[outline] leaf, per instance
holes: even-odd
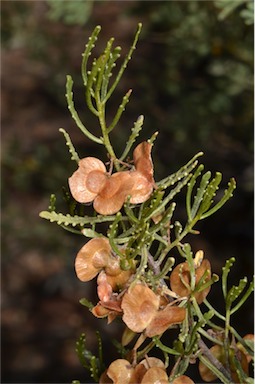
[[[101,28],[101,26],[97,25],[99,26],[96,26],[92,34],[89,38],[89,42],[86,45],[84,53],[82,55],[83,59],[82,60],[81,70],[84,84],[85,87],[87,84],[87,63],[88,59],[91,54],[92,49],[95,47],[95,43],[100,32]]]
[[[238,286],[232,286],[229,291],[226,298],[226,304],[228,308],[230,308],[232,304],[240,295],[243,291],[247,283],[247,277],[242,278],[244,279],[240,279]]]
[[[70,137],[68,133],[62,128],[60,128],[59,131],[62,132],[66,140],[66,144],[69,148],[69,152],[70,152],[72,156],[71,155],[71,160],[75,160],[78,163],[80,159],[73,145]]]
[[[39,215],[40,217],[48,220],[51,222],[55,222],[59,225],[63,224],[64,225],[66,226],[71,225],[74,227],[78,225],[82,226],[86,224],[98,223],[103,222],[113,221],[115,220],[115,216],[105,216],[99,215],[95,217],[86,216],[82,217],[76,215],[72,216],[68,214],[64,215],[65,214],[55,212],[55,211],[51,212],[47,211],[41,211]]]
[[[115,79],[115,80],[107,94],[105,98],[104,103],[109,99],[114,91],[120,80],[126,68],[128,63],[130,60],[132,56],[133,51],[135,50],[138,39],[141,32],[142,27],[142,23],[138,23],[138,28],[135,35],[133,43],[123,63],[120,68],[120,69]]]
[[[203,200],[204,195],[208,184],[211,176],[211,172],[209,171],[202,176],[200,184],[198,188],[197,187],[197,192],[194,198],[194,202],[191,209],[191,217],[193,220],[197,213],[201,203]]]
[[[83,298],[79,300],[80,304],[90,309],[92,309],[94,307],[93,303],[92,303],[88,300],[85,298]]]
[[[102,139],[97,137],[90,132],[88,130],[81,121],[77,112],[75,109],[73,98],[73,91],[72,93],[73,81],[71,75],[67,75],[66,88],[66,95],[68,106],[68,108],[70,112],[72,117],[79,128],[84,134],[86,136],[91,140],[99,144],[103,144]]]
[[[228,184],[228,188],[224,191],[224,195],[221,200],[208,211],[204,213],[201,217],[201,220],[210,216],[220,209],[233,195],[233,191],[234,191],[236,187],[236,183],[234,178],[231,178]]]
[[[222,269],[222,289],[225,300],[227,296],[227,280],[229,272],[235,261],[235,258],[233,257],[226,261],[225,265]]]

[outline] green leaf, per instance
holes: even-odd
[[[176,172],[156,183],[158,187],[161,187],[165,189],[179,181],[183,178],[188,176],[192,170],[196,167],[198,163],[197,158],[203,155],[203,152],[199,152],[186,164],[183,166]]]
[[[244,279],[240,279],[238,286],[232,286],[229,291],[226,298],[226,302],[227,308],[230,308],[232,304],[240,295],[243,291],[245,287],[247,284],[247,277],[242,278]]]
[[[216,174],[214,178],[210,181],[205,191],[205,193],[202,201],[199,208],[198,212],[198,216],[201,217],[209,209],[213,202],[214,197],[216,196],[216,192],[219,188],[219,185],[222,179],[222,174],[218,172],[216,172]]]
[[[108,86],[110,80],[112,76],[112,71],[115,66],[116,66],[116,62],[120,56],[121,48],[120,46],[116,46],[110,54],[109,58],[106,65],[104,69],[104,73],[101,90],[101,99],[103,104],[107,103],[106,102],[106,98]]]
[[[192,221],[193,218],[191,214],[191,201],[193,189],[196,183],[196,179],[200,176],[204,168],[204,164],[200,164],[193,175],[192,176],[188,184],[188,186],[186,196],[186,205],[187,213],[189,221]]]
[[[235,261],[235,258],[233,257],[226,261],[225,265],[222,269],[222,289],[225,300],[227,296],[227,280],[229,272]]]
[[[192,220],[193,220],[197,213],[201,203],[203,200],[204,195],[208,184],[211,176],[211,172],[209,171],[202,176],[199,187],[197,188],[197,192],[194,198],[194,201],[191,210],[191,216]]]
[[[80,159],[73,145],[70,137],[68,133],[62,128],[60,128],[59,131],[62,132],[66,140],[66,144],[69,148],[69,152],[70,152],[72,156],[71,155],[71,160],[75,160],[78,163]]]
[[[141,22],[140,24],[139,22],[138,27],[137,32],[136,32],[134,40],[132,45],[122,65],[121,66],[119,71],[116,77],[114,82],[111,87],[106,96],[104,102],[106,102],[111,96],[119,82],[126,68],[128,63],[130,60],[132,56],[133,51],[135,50],[138,39],[141,32],[142,26]]]
[[[51,212],[47,211],[41,211],[39,215],[40,217],[48,220],[51,222],[55,222],[59,225],[63,224],[64,225],[66,226],[71,225],[74,227],[78,225],[81,226],[88,224],[106,222],[110,221],[110,222],[115,220],[115,216],[107,216],[99,215],[95,217],[86,216],[82,217],[76,215],[72,216],[68,214],[64,214],[55,212],[55,211]],[[121,219],[126,220],[126,216]]]
[[[82,55],[83,59],[82,60],[81,71],[83,79],[84,85],[85,87],[87,84],[87,65],[88,59],[91,54],[92,49],[95,47],[95,43],[97,39],[101,29],[101,26],[96,26],[91,36],[90,38],[89,36],[89,41],[86,45],[84,53]]]
[[[250,284],[247,290],[244,294],[240,300],[235,306],[235,307],[232,308],[230,312],[231,316],[234,313],[243,305],[250,295],[254,290],[254,278],[253,280]]]
[[[213,214],[217,211],[233,196],[233,192],[236,187],[236,183],[234,178],[231,178],[228,184],[228,188],[224,191],[224,195],[220,201],[208,211],[204,213],[201,217],[201,219],[207,218],[208,217]]]
[[[50,212],[55,211],[56,207],[55,205],[56,203],[56,198],[55,194],[51,194],[50,199],[50,203],[48,209],[49,207]]]
[[[140,115],[137,120],[134,124],[133,128],[131,130],[131,134],[129,137],[128,141],[127,141],[125,149],[119,159],[122,161],[126,158],[130,150],[136,139],[139,135],[140,130],[141,131],[144,120],[144,116],[142,115]]]
[[[85,298],[83,298],[79,300],[80,304],[90,309],[92,309],[94,307],[93,303],[92,303],[88,300]]]
[[[131,88],[124,96],[122,100],[122,102],[119,107],[113,119],[111,124],[110,125],[107,129],[107,132],[110,133],[115,127],[120,119],[121,116],[124,111],[126,106],[129,101],[130,96],[132,92]]]
[[[87,360],[87,359],[90,360],[92,356],[93,356],[91,352],[86,350],[86,337],[85,333],[81,333],[80,337],[76,343],[76,352],[82,366],[87,369],[90,369],[90,366]]]
[[[97,137],[90,132],[88,130],[81,121],[76,110],[75,109],[74,105],[72,88],[73,86],[73,81],[71,76],[67,74],[66,89],[66,95],[68,106],[68,108],[70,112],[72,117],[76,123],[76,124],[79,128],[84,134],[86,136],[91,140],[99,144],[103,144],[103,143],[102,139]]]

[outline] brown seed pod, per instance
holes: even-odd
[[[128,290],[125,294],[122,300],[123,320],[128,327],[135,332],[142,332],[148,325],[151,321],[155,315],[159,307],[159,298],[150,288],[145,285],[138,283],[133,287]]]
[[[128,384],[130,380],[133,373],[134,369],[128,361],[124,359],[117,359],[111,363],[107,371],[107,376],[111,379],[112,379],[114,384]]]
[[[195,384],[194,381],[187,376],[186,375],[182,375],[174,379],[171,383],[174,384]]]
[[[130,202],[133,204],[138,204],[146,201],[150,196],[153,190],[154,185],[153,172],[153,165],[151,157],[151,153],[152,145],[146,141],[139,144],[135,149],[133,153],[133,157],[135,166],[135,171],[130,171],[132,178],[133,182],[133,186],[130,193],[131,197]]]
[[[92,202],[99,192],[104,187],[106,180],[106,170],[105,166],[102,161],[94,157],[86,157],[79,161],[78,168],[69,179],[69,185],[71,193],[75,200],[81,203],[87,203]]]
[[[157,312],[153,319],[152,320],[148,325],[146,328],[145,334],[149,337],[154,337],[152,336],[160,335],[166,331],[171,325],[182,323],[184,321],[186,314],[186,309],[181,307],[174,306],[168,305],[162,310]]]
[[[133,186],[131,190],[130,191],[130,197],[131,195],[130,202],[133,204],[139,204],[145,202],[150,196],[153,190],[153,183],[149,181],[148,180],[144,175],[137,171],[130,171],[130,175],[132,176]]]
[[[185,286],[180,278],[180,274],[182,275],[182,279],[190,286],[190,270],[189,266],[187,262],[184,262],[179,264],[175,267],[171,273],[170,278],[170,285],[172,290],[181,297],[189,296],[191,293],[190,289]],[[206,271],[209,271],[205,279],[205,282],[211,278],[211,266],[209,260],[204,259],[200,265],[195,270],[195,285],[197,285]],[[210,290],[210,286],[202,291],[194,293],[194,296],[199,304],[201,304],[209,292]]]
[[[95,197],[93,205],[95,210],[100,214],[104,215],[108,215],[117,213],[122,207],[127,197],[130,193],[131,188],[133,184],[130,173],[128,172],[118,172],[110,176],[107,180],[104,187],[96,197]]]
[[[157,367],[151,367],[153,368],[149,368],[143,377],[141,384],[169,384],[168,377],[165,370],[161,368]]]
[[[133,153],[133,157],[136,170],[142,174],[148,181],[149,182],[153,183],[154,182],[153,177],[153,165],[152,161],[151,156],[152,145],[146,141],[145,141],[141,143],[140,143],[135,149]]]
[[[81,281],[88,281],[94,278],[103,267],[107,265],[111,253],[111,249],[108,238],[95,238],[88,241],[81,249],[78,253],[75,260],[75,268],[77,276]]]

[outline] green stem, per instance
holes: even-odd
[[[199,219],[195,217],[191,222],[187,224],[183,231],[179,236],[178,238],[177,238],[166,247],[162,253],[158,260],[158,261],[159,266],[163,261],[171,249],[172,249],[179,244],[184,237],[189,233],[190,233],[192,229],[195,225]]]

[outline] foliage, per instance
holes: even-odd
[[[231,324],[231,316],[242,306],[253,291],[253,282],[244,292],[248,278],[242,278],[237,286],[228,287],[227,280],[234,259],[228,260],[222,272],[222,288],[225,311],[224,315],[214,309],[206,298],[213,284],[219,280],[218,276],[211,272],[211,266],[202,249],[194,253],[190,244],[186,242],[187,235],[200,235],[196,224],[215,213],[230,199],[236,186],[235,180],[231,178],[222,196],[218,191],[223,175],[217,171],[214,176],[199,163],[200,152],[178,170],[155,183],[151,155],[158,133],[154,133],[147,141],[136,144],[145,118],[140,115],[133,127],[123,150],[118,155],[112,140],[112,133],[117,127],[131,95],[131,89],[126,91],[112,118],[108,118],[108,104],[134,52],[142,26],[139,22],[133,43],[121,64],[117,65],[122,47],[113,47],[114,37],[108,41],[103,52],[96,58],[90,59],[101,28],[97,26],[90,37],[83,54],[81,69],[86,103],[90,111],[98,120],[102,134],[95,134],[80,117],[76,109],[73,96],[73,78],[68,74],[66,84],[66,97],[69,110],[77,126],[86,137],[102,147],[109,161],[106,165],[100,160],[90,156],[81,158],[77,152],[68,133],[62,129],[72,159],[78,167],[69,179],[70,194],[66,190],[67,213],[56,212],[56,197],[51,195],[50,210],[39,213],[41,217],[61,225],[65,229],[90,238],[77,255],[75,265],[77,277],[84,282],[97,277],[99,302],[94,306],[84,297],[80,302],[89,308],[96,317],[107,317],[109,323],[119,317],[126,326],[121,340],[121,359],[115,360],[104,372],[101,341],[99,343],[99,359],[86,349],[84,335],[77,343],[78,355],[83,365],[91,370],[92,378],[102,383],[110,378],[115,382],[129,383],[137,379],[138,371],[143,370],[142,383],[152,378],[155,373],[160,374],[163,382],[177,383],[191,364],[197,361],[202,379],[209,382],[211,377],[220,379],[222,383],[249,382],[248,363],[253,355],[251,344],[238,334]],[[179,191],[185,191],[187,220],[183,225],[175,215]],[[178,333],[173,345],[166,345],[161,339],[165,332],[171,333],[174,328]],[[164,362],[158,359],[147,366],[145,362],[156,348],[162,352]],[[88,203],[93,203],[93,215],[82,213]],[[180,258],[183,262],[173,268],[175,261]],[[132,161],[129,154],[135,144]],[[180,255],[172,257],[175,251]],[[206,343],[214,345],[209,349]],[[207,309],[201,306],[202,302]]]
[[[219,20],[223,20],[227,17],[233,12],[235,11],[235,9],[243,5],[246,5],[246,7],[240,11],[240,16],[244,18],[245,23],[249,25],[254,23],[254,2],[251,0],[221,0],[216,0],[215,3],[216,7],[220,8],[222,10],[219,14]]]
[[[67,24],[76,24],[81,25],[85,24],[89,17],[91,13],[91,9],[93,5],[93,0],[87,1],[76,1],[68,0],[62,1],[50,0],[46,0],[49,7],[48,14],[49,19],[56,21],[63,20]]]

